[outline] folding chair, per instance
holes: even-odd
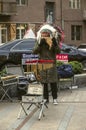
[[[2,100],[6,97],[11,101],[13,101],[9,93],[10,88],[14,86],[13,85],[17,84],[18,82],[16,76],[17,75],[9,75],[1,77],[0,86],[1,92],[2,90],[2,95],[0,99],[0,101],[4,101]]]
[[[58,92],[60,92],[61,88],[61,87],[66,88],[68,87],[70,91],[71,92],[72,92],[72,88],[74,81],[74,76],[73,76],[69,78],[58,78]],[[68,86],[67,87],[67,85],[68,85]]]
[[[48,106],[47,106],[45,101],[44,103],[43,96],[43,85],[40,83],[36,81],[38,80],[35,80],[36,78],[34,74],[34,72],[30,72],[30,73],[32,77],[30,77],[34,79],[32,79],[33,83],[32,81],[28,86],[28,89],[27,94],[22,96],[22,101],[20,103],[21,107],[20,111],[18,115],[18,118],[20,118],[21,111],[23,110],[26,116],[27,115],[28,115],[27,110],[29,110],[30,110],[30,108],[34,105],[39,109],[40,109],[39,115],[38,118],[40,120],[42,115],[45,116],[43,112],[44,106],[48,108]],[[25,106],[26,103],[30,105],[27,107],[27,109],[26,111]]]

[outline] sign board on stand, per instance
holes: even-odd
[[[68,63],[68,55],[66,54],[57,54],[56,56],[56,60],[61,61],[65,63]]]
[[[31,63],[36,64],[38,62],[39,58],[39,56],[38,55],[30,54],[23,54],[22,57],[22,65],[33,64]]]
[[[30,71],[37,73],[37,65],[39,58],[39,56],[34,54],[23,54],[22,57],[22,65],[26,65],[27,67],[27,72],[32,72]]]
[[[53,67],[54,60],[43,59],[39,59],[39,55],[29,54],[23,54],[22,59],[22,65],[26,65],[27,67],[27,72],[31,72],[32,71],[36,73],[38,72],[36,71],[39,71],[47,69]]]

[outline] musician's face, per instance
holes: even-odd
[[[46,42],[49,46],[50,49],[52,46],[52,39],[50,38],[50,34],[47,32],[42,32],[41,34],[41,38],[45,38],[46,40]]]

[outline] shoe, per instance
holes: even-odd
[[[45,102],[47,102],[47,99],[42,100]]]
[[[54,105],[57,105],[58,104],[57,99],[54,99],[53,102]]]

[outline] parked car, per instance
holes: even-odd
[[[35,44],[36,40],[37,39],[28,38],[30,39],[22,39],[14,40],[4,44],[5,45],[0,46],[0,70],[7,64],[21,64],[22,54],[26,53],[27,54],[31,54]]]
[[[82,51],[83,50],[78,50],[76,47],[64,44],[62,44],[61,54],[68,54],[68,60],[71,61],[78,61],[82,63],[85,68],[86,66],[86,52]]]
[[[79,50],[86,52],[86,43],[84,43],[80,45],[76,48]]]
[[[12,41],[4,44],[5,45],[0,46],[0,70],[4,68],[3,67],[7,64],[21,64],[22,56],[24,54],[31,54],[36,42],[36,39],[28,38],[30,39],[21,39]],[[82,62],[85,67],[86,67],[86,52],[81,51],[76,48],[77,47],[66,45],[67,44],[62,44],[61,54],[68,54],[68,60],[71,61],[78,61]]]
[[[0,47],[1,46],[4,44],[0,43]]]

